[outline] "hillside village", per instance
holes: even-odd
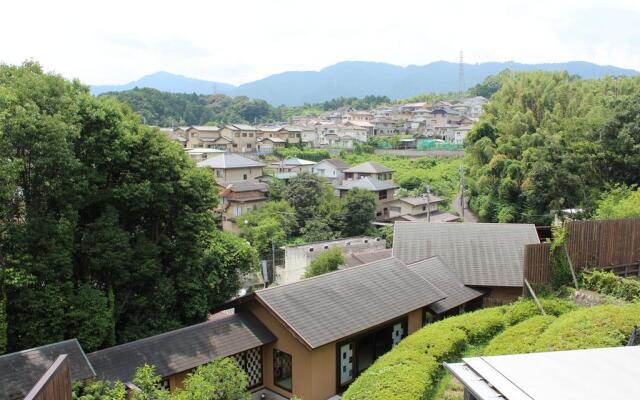
[[[173,140],[180,142],[195,157],[203,157],[210,149],[243,153],[254,153],[258,155],[267,155],[287,145],[299,144],[311,148],[353,149],[357,144],[366,144],[372,138],[399,135],[406,135],[401,144],[401,148],[413,148],[420,147],[419,139],[431,139],[461,145],[467,133],[480,116],[487,99],[478,96],[455,103],[445,101],[410,103],[384,106],[369,110],[356,110],[349,107],[343,107],[333,111],[329,111],[317,117],[295,116],[286,124],[254,126],[243,124],[232,124],[224,126],[194,126],[167,128],[160,129]]]
[[[640,346],[640,204],[637,161],[640,78],[625,78],[583,82],[564,73],[527,73],[502,75],[501,89],[493,97],[386,105],[367,110],[341,108],[316,116],[294,116],[290,121],[265,125],[237,123],[157,128],[144,124],[130,108],[112,99],[92,96],[73,82],[43,72],[37,64],[0,67],[0,99],[7,104],[0,126],[0,155],[4,161],[0,183],[0,273],[0,400],[126,400],[315,400],[424,399],[469,400],[634,399],[640,395],[638,360]],[[541,87],[554,95],[538,96]]]

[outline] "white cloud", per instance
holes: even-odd
[[[238,84],[288,70],[316,70],[339,61],[350,60],[379,61],[402,65],[423,64],[438,60],[456,61],[460,50],[464,50],[466,62],[502,61],[513,60],[521,62],[553,62],[580,60],[640,69],[640,2],[632,0],[494,1],[460,0],[456,2],[416,1],[302,1],[298,0],[172,1],[132,1],[116,0],[108,2],[24,0],[9,2],[2,7],[3,21],[0,25],[0,61],[17,64],[30,57],[38,61],[48,69],[95,84],[123,83],[153,72],[164,70],[188,76]]]

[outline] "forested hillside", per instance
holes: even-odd
[[[21,67],[0,65],[0,354],[77,337],[86,351],[159,333],[205,319],[210,309],[237,292],[239,275],[257,266],[257,253],[244,240],[217,230],[210,211],[218,200],[212,173],[196,167],[178,144],[171,142],[156,130],[144,127],[125,105],[110,99],[91,96],[86,87],[43,72],[40,65],[29,63]]]
[[[466,145],[466,158],[471,184],[471,205],[486,221],[549,223],[551,210],[583,208],[589,213],[593,211],[604,192],[614,184],[632,185],[640,182],[640,78],[606,78],[602,80],[585,80],[563,73],[526,73],[504,74],[494,85],[500,89],[493,95],[484,115],[467,137]]]
[[[128,91],[104,93],[101,97],[106,96],[115,98],[130,105],[133,110],[142,116],[144,123],[151,125],[170,127],[174,126],[237,123],[247,123],[251,124],[278,121],[287,121],[294,115],[318,115],[323,112],[345,106],[350,106],[357,109],[366,109],[390,102],[389,97],[379,96],[366,96],[360,99],[356,98],[339,98],[316,104],[308,104],[297,107],[289,107],[285,106],[275,107],[263,100],[254,100],[244,96],[231,97],[223,94],[211,95],[206,95],[171,93],[147,88],[142,89],[136,88]]]

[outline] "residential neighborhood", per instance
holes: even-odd
[[[325,1],[124,2],[117,0],[100,4],[23,0],[3,3],[0,61],[0,400],[640,400],[640,40],[640,2],[613,0],[606,2],[410,2],[389,4]]]

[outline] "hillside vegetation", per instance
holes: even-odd
[[[492,96],[485,113],[466,138],[466,161],[472,186],[472,207],[484,220],[496,222],[524,222],[547,223],[551,220],[551,211],[569,208],[584,208],[588,213],[594,210],[602,192],[610,185],[621,184],[632,185],[640,181],[640,78],[607,78],[600,80],[583,80],[565,73],[532,72],[501,75],[498,91]]]

